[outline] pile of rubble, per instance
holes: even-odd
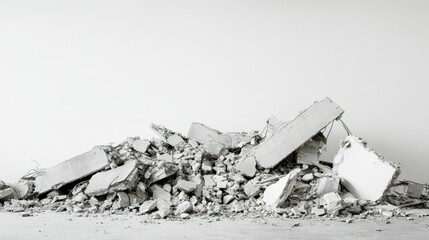
[[[84,215],[99,213],[108,214],[126,212],[149,215],[154,218],[186,219],[192,216],[228,216],[239,215],[244,217],[279,216],[296,218],[313,216],[350,217],[363,218],[370,214],[380,214],[387,217],[400,216],[400,208],[407,206],[427,207],[428,187],[420,184],[396,181],[400,171],[398,165],[387,160],[367,146],[366,142],[350,133],[341,144],[333,163],[320,162],[320,156],[326,148],[327,138],[334,121],[339,121],[344,111],[330,98],[315,103],[289,122],[283,122],[270,117],[263,132],[223,133],[199,123],[192,123],[187,136],[181,135],[162,126],[152,124],[151,128],[160,135],[158,139],[147,140],[134,137],[117,144],[96,147],[89,151],[46,170],[36,170],[25,176],[16,184],[8,185],[0,181],[0,206],[3,211],[25,212],[25,216],[44,210],[73,212]]]

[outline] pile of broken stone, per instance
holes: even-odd
[[[159,125],[152,124],[151,128],[159,135],[158,139],[149,140],[132,137],[120,143],[95,147],[91,150],[48,169],[35,171],[15,184],[8,185],[0,181],[0,206],[2,211],[19,212],[26,216],[43,211],[69,212],[87,216],[91,214],[111,214],[132,213],[156,219],[185,219],[192,216],[209,217],[225,216],[258,217],[272,216],[291,218],[314,217],[363,218],[376,215],[388,217],[406,217],[401,208],[410,206],[427,207],[428,189],[427,185],[408,182],[398,182],[399,166],[387,160],[372,149],[361,139],[353,135],[348,136],[341,142],[339,151],[332,163],[320,162],[320,156],[325,150],[331,124],[340,119],[344,111],[330,98],[315,103],[289,122],[283,122],[271,117],[262,132],[223,133],[199,123],[192,123],[187,136],[175,132]]]

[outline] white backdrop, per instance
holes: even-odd
[[[186,134],[191,122],[198,121],[223,131],[243,131],[263,128],[265,119],[271,115],[288,121],[314,101],[329,96],[346,110],[344,120],[355,134],[366,139],[371,146],[391,160],[402,163],[402,177],[421,182],[428,182],[429,156],[428,144],[429,122],[427,92],[429,88],[429,4],[424,1],[264,1],[24,1],[0,1],[0,179],[12,183],[36,165],[29,159],[37,160],[42,167],[49,167],[88,150],[95,145],[122,140],[129,136],[153,137],[148,127],[151,122],[159,123]],[[324,155],[324,160],[331,161],[338,148],[338,141],[345,136],[345,131],[337,123],[329,140],[328,153]]]

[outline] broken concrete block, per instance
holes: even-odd
[[[178,215],[184,213],[192,213],[193,209],[193,207],[192,203],[188,201],[185,201],[181,203],[177,206],[175,213],[175,215]]]
[[[133,187],[137,184],[138,174],[137,161],[133,160],[132,161],[128,161],[123,165],[114,169],[98,173],[92,176],[87,187],[85,191],[86,194],[92,196],[97,196],[118,191],[125,190],[129,189]]]
[[[131,205],[130,199],[127,193],[123,192],[117,192],[118,199],[115,203],[115,208],[123,208],[127,207]]]
[[[337,210],[340,210],[342,207],[341,201],[342,201],[341,197],[335,192],[331,192],[324,195],[323,195],[322,199],[324,204],[324,208],[325,208],[327,212],[333,212]]]
[[[349,136],[341,143],[341,147],[333,162],[334,164],[333,172],[337,174],[342,180],[342,184],[357,198],[366,200],[377,201],[381,199],[398,176],[400,172],[399,166],[387,160],[372,149],[368,147],[365,141],[355,136]]]
[[[307,182],[309,182],[313,180],[314,178],[314,177],[313,173],[309,173],[305,174],[303,177],[302,175],[302,179],[301,177],[302,181]]]
[[[314,207],[311,209],[311,213],[317,216],[321,216],[325,214],[326,212],[324,208],[320,208]]]
[[[171,198],[171,194],[165,190],[161,187],[155,184],[151,186],[151,190],[153,195],[153,198],[158,201],[159,200],[164,200],[162,201],[170,202]]]
[[[151,144],[149,140],[143,139],[140,139],[132,141],[131,146],[134,150],[139,151],[137,152],[145,153]]]
[[[210,187],[216,186],[216,183],[213,179],[213,175],[205,175],[203,176],[204,180],[204,185]]]
[[[139,209],[139,212],[142,213],[148,213],[156,209],[157,205],[157,201],[155,200],[150,200],[143,202]]]
[[[249,177],[253,177],[256,173],[256,161],[254,156],[250,156],[248,157],[243,159],[238,162],[236,166],[237,170],[238,170],[244,175]]]
[[[327,193],[334,192],[338,192],[339,188],[340,179],[336,177],[333,176],[331,177],[326,176],[318,179],[316,193],[318,196],[322,196]]]
[[[0,200],[10,200],[8,199],[12,198],[14,193],[12,188],[6,188],[8,189],[0,190]]]
[[[281,207],[289,196],[292,191],[297,179],[298,175],[301,171],[300,169],[294,169],[285,176],[280,179],[275,183],[267,187],[265,191],[264,190],[264,195],[262,200],[269,206],[273,207],[271,208],[276,208]]]
[[[175,147],[181,144],[184,144],[185,142],[182,137],[181,138],[178,134],[174,134],[174,135],[169,136],[167,140],[168,144],[169,144],[174,147]]]
[[[177,184],[175,185],[178,189],[183,191],[187,193],[195,191],[197,187],[196,183],[191,181],[182,180],[178,180]]]
[[[150,172],[148,172],[150,175],[148,182],[150,184],[154,183],[171,176],[175,174],[176,173],[178,169],[176,165],[172,163],[165,162],[161,167],[156,167],[150,170]]]
[[[194,122],[195,123],[192,123],[187,136],[188,136],[189,139],[197,140],[196,141],[204,145],[209,143],[211,141],[219,139],[219,137],[222,133],[203,124]]]
[[[218,158],[222,153],[225,148],[226,147],[222,144],[218,142],[214,141],[210,141],[209,143],[205,144],[204,143],[204,147],[206,151],[210,156],[214,158]]]
[[[30,195],[32,192],[34,188],[34,185],[32,181],[20,181],[12,186],[12,188],[14,192],[14,197],[17,199],[23,199]]]
[[[413,198],[419,198],[421,197],[425,187],[422,185],[421,185],[414,183],[410,183],[412,182],[408,183],[407,192],[407,196]]]
[[[54,189],[58,189],[65,184],[70,183],[85,177],[102,170],[109,166],[109,161],[105,152],[99,148],[95,148],[85,153],[63,162],[47,170],[40,175],[36,177],[35,182],[35,192],[42,194]]]
[[[189,180],[196,184],[196,189],[194,191],[195,196],[200,197],[202,196],[202,192],[204,185],[204,180],[200,174],[193,176],[189,176]]]
[[[254,181],[248,181],[243,187],[243,189],[245,193],[248,197],[253,197],[257,195],[261,192],[260,186]]]
[[[254,158],[259,165],[265,168],[270,168],[274,167],[308,140],[317,134],[331,122],[339,118],[344,111],[335,103],[330,98],[325,98],[325,99],[312,105],[300,114],[288,124],[283,126],[276,134],[265,140],[257,146],[245,156],[240,159],[240,162],[249,161],[248,159]]]

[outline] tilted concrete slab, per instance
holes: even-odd
[[[58,189],[62,186],[90,175],[104,169],[109,165],[109,161],[105,153],[102,149],[96,147],[89,151],[61,163],[49,169],[41,175],[36,177],[35,182],[35,192],[42,194],[54,189]]]
[[[372,149],[368,147],[365,141],[355,136],[348,136],[345,140],[341,142],[341,146],[333,162],[334,164],[333,172],[339,176],[342,180],[342,185],[348,189],[355,197],[366,200],[377,201],[381,199],[398,176],[400,172],[399,166],[394,163],[387,160]]]
[[[100,172],[92,176],[86,189],[85,193],[90,196],[97,196],[118,191],[123,191],[131,188],[137,184],[138,174],[137,161],[133,160],[132,161],[128,161],[123,165],[114,169],[109,170],[104,172]]]
[[[331,122],[340,118],[344,110],[329,98],[323,100],[315,103],[301,113],[293,120],[287,124],[281,127],[279,131],[261,143],[246,155],[241,158],[240,161],[249,161],[249,159],[254,158],[259,165],[265,168],[270,168],[274,167],[308,140],[317,134]]]
[[[221,144],[227,148],[236,148],[240,143],[249,141],[253,138],[250,134],[246,133],[233,132],[227,133],[223,133],[217,130],[211,128],[203,124],[194,122],[192,123],[188,133],[188,138],[194,140],[203,145],[207,145],[211,143],[216,142]]]

